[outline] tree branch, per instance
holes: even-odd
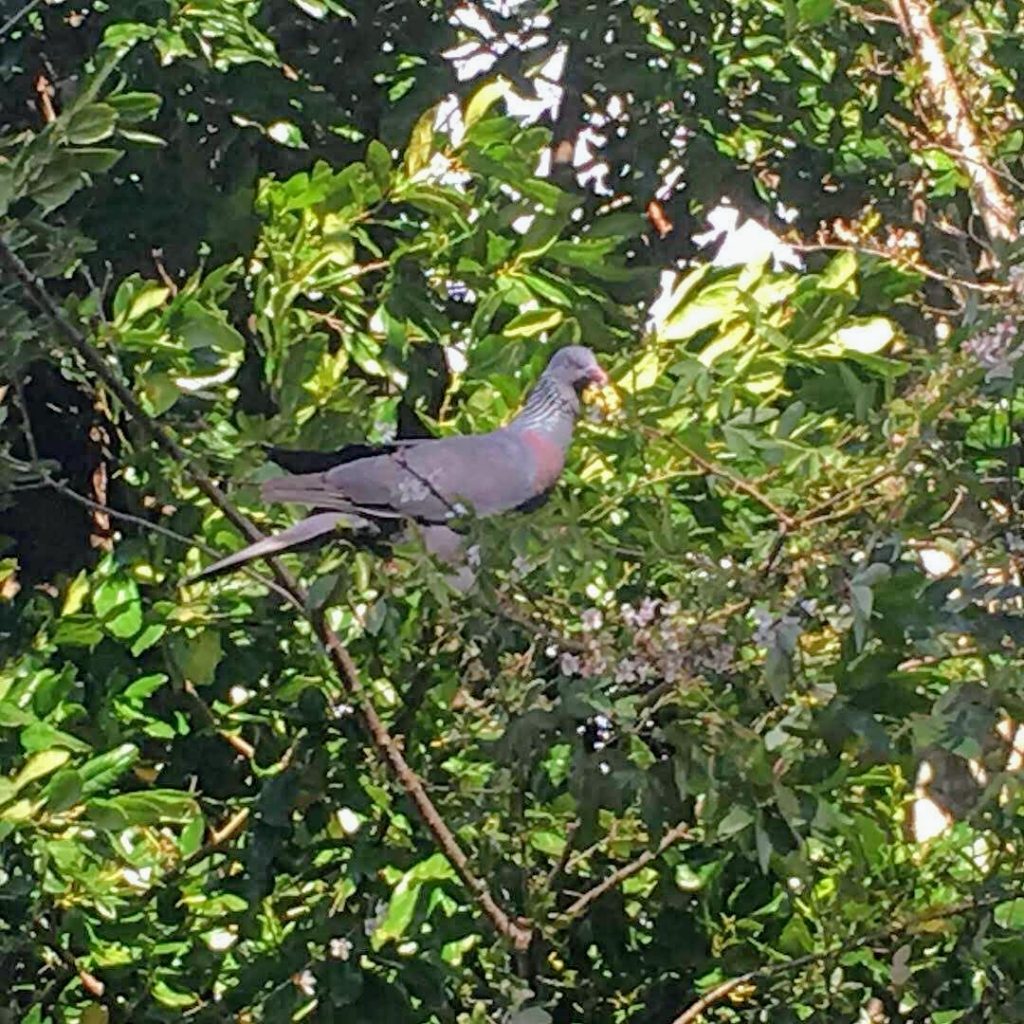
[[[785,243],[799,253],[826,252],[847,252],[875,257],[895,264],[911,272],[944,284],[951,288],[959,288],[992,295],[1010,295],[1013,290],[1011,285],[994,282],[978,282],[955,277],[936,270],[917,260],[911,259],[908,253],[888,250],[884,247],[867,245],[862,243],[846,243],[811,242],[787,239]]]
[[[554,928],[564,928],[581,915],[597,900],[606,893],[637,873],[676,843],[692,836],[689,824],[680,823],[665,833],[657,847],[645,851],[632,861],[608,875],[605,879],[581,895],[561,914],[553,922]]]
[[[654,431],[648,431],[652,436],[670,441],[673,446],[691,460],[707,474],[718,476],[725,480],[736,490],[754,499],[775,517],[781,528],[792,529],[795,524],[794,518],[764,494],[754,485],[721,466],[703,457],[689,446],[673,437]]]
[[[944,135],[948,146],[960,156],[960,167],[970,182],[973,202],[989,236],[994,241],[1013,241],[1018,235],[1016,210],[1012,201],[990,166],[977,129],[949,62],[942,41],[933,24],[930,0],[888,0],[903,33],[922,65],[925,88],[929,101],[939,117],[939,132]]]
[[[671,1024],[693,1024],[708,1008],[722,1000],[739,987],[759,979],[766,979],[853,951],[864,946],[910,932],[922,924],[989,908],[1005,901],[1020,896],[1019,892],[1004,892],[978,899],[966,900],[946,907],[916,915],[906,921],[880,929],[858,938],[835,946],[826,951],[805,955],[755,969],[721,983],[692,1004],[673,1020]]]
[[[532,939],[532,924],[526,919],[513,920],[496,902],[484,881],[475,874],[464,851],[430,799],[419,777],[411,768],[363,688],[356,665],[321,611],[310,610],[307,593],[278,559],[267,559],[279,585],[297,601],[327,652],[343,690],[351,694],[372,743],[380,756],[390,764],[401,786],[412,801],[437,844],[496,931],[517,950],[527,949]],[[19,282],[25,294],[113,395],[152,442],[183,467],[204,496],[250,541],[263,537],[169,433],[147,414],[110,364],[90,343],[84,334],[68,320],[41,283],[4,240],[0,238],[0,265]]]

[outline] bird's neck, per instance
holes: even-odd
[[[576,419],[580,410],[579,400],[574,390],[542,376],[530,393],[522,410],[509,426],[516,429],[536,431],[547,435],[553,440],[567,447],[571,438]]]

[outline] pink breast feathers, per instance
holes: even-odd
[[[561,473],[564,466],[565,454],[563,447],[542,432],[531,430],[524,430],[521,435],[522,439],[531,451],[534,459],[534,470],[532,482],[538,493],[545,491],[554,485]]]

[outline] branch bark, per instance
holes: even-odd
[[[766,979],[844,954],[873,943],[888,940],[909,933],[922,924],[992,907],[1005,901],[1020,896],[1019,892],[1005,892],[976,899],[965,900],[936,910],[916,915],[907,920],[872,932],[848,942],[839,944],[823,952],[813,953],[755,969],[721,983],[692,1004],[673,1020],[671,1024],[694,1024],[707,1009],[719,1002],[736,989],[759,979]]]
[[[586,912],[589,906],[609,891],[615,888],[634,875],[676,843],[691,836],[690,825],[680,823],[665,833],[656,848],[645,851],[632,861],[613,872],[599,883],[581,895],[561,914],[553,922],[554,927],[562,929]]]
[[[517,950],[526,950],[533,936],[532,924],[527,919],[512,919],[495,900],[484,881],[475,874],[463,849],[431,800],[417,774],[413,771],[363,688],[355,663],[321,611],[310,611],[307,592],[277,559],[267,560],[278,583],[301,607],[325,649],[343,690],[350,694],[376,751],[388,762],[437,844],[496,931]],[[179,443],[148,415],[108,361],[90,343],[86,336],[67,319],[45,288],[5,241],[0,237],[0,266],[19,282],[25,294],[89,368],[119,401],[125,412],[158,447],[184,467],[199,490],[248,540],[261,540],[261,533],[233,504]]]
[[[931,0],[888,0],[903,34],[922,65],[927,99],[941,121],[940,133],[944,144],[957,155],[961,169],[970,181],[973,203],[992,241],[1013,241],[1018,235],[1017,214],[1013,203],[990,164],[976,126],[950,64],[941,39],[933,24]]]

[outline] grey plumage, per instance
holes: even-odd
[[[261,495],[265,501],[304,504],[316,511],[282,532],[256,542],[212,564],[193,579],[208,578],[257,558],[278,554],[328,534],[340,526],[389,533],[398,525],[417,525],[427,550],[452,566],[465,562],[460,535],[446,523],[468,514],[487,516],[535,506],[560,477],[579,411],[579,392],[589,384],[604,384],[608,378],[589,349],[572,345],[555,353],[520,413],[507,425],[489,433],[397,442],[378,452],[371,450],[319,472],[293,474],[271,479],[262,484]]]

